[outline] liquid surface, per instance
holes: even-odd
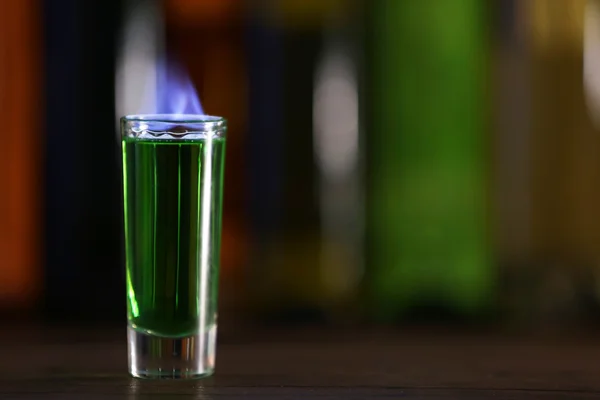
[[[180,337],[200,333],[215,323],[221,228],[222,185],[225,139],[197,139],[193,140],[171,139],[152,140],[126,137],[122,142],[124,177],[124,192],[128,317],[131,326],[140,331],[167,337]]]

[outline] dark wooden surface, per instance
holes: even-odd
[[[125,330],[22,328],[4,329],[0,336],[0,399],[238,399],[365,399],[369,398],[394,399],[573,399],[600,398],[600,340],[591,335],[556,338],[511,338],[495,335],[471,335],[437,331],[415,332],[371,332],[280,331],[270,330],[262,333],[225,335],[220,338],[216,374],[209,379],[197,381],[142,381],[131,378],[126,374]]]

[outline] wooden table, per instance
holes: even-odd
[[[437,331],[384,332],[380,331],[282,331],[270,330],[260,333],[220,337],[216,376],[200,381],[144,381],[131,378],[126,374],[125,329],[42,329],[22,328],[5,331],[0,336],[0,399],[238,399],[364,399],[368,398],[383,399],[575,399],[600,398],[600,337],[538,338],[519,339],[496,335],[474,335]]]

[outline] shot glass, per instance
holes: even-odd
[[[121,141],[122,147],[127,311],[128,323],[128,367],[131,375],[140,378],[164,378],[185,379],[206,377],[212,374],[215,366],[217,322],[217,299],[221,234],[222,197],[225,151],[226,121],[219,117],[200,115],[175,115],[159,114],[126,116],[121,119]]]

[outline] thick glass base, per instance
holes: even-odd
[[[137,331],[129,325],[128,330],[128,349],[129,371],[131,375],[138,378],[153,379],[197,379],[210,376],[214,372],[216,339],[216,325],[201,334],[186,337],[176,338],[163,337]]]

